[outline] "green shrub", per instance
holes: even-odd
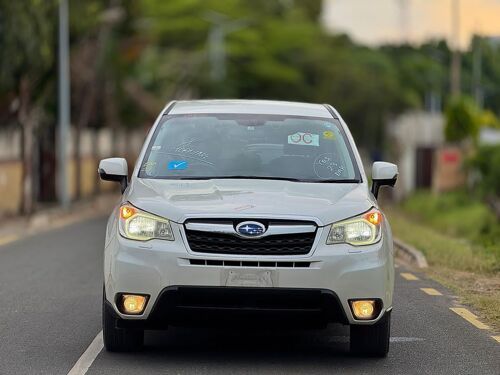
[[[402,205],[402,210],[416,220],[440,233],[444,235],[451,236],[457,239],[465,239],[477,245],[489,254],[494,256],[500,263],[500,244],[498,240],[500,237],[500,224],[493,213],[479,196],[475,197],[469,193],[464,191],[459,191],[440,194],[433,194],[427,191],[420,191],[408,198]]]
[[[395,236],[414,246],[423,252],[431,266],[439,266],[457,270],[484,273],[495,273],[500,271],[500,253],[493,250],[487,249],[476,243],[467,241],[459,237],[451,237],[445,234],[437,228],[422,222],[416,222],[416,221],[397,209],[393,210],[386,210]]]
[[[446,114],[445,137],[448,142],[459,142],[469,138],[476,139],[479,130],[481,113],[475,104],[470,98],[462,96],[452,98],[446,109]]]
[[[479,147],[475,156],[469,162],[470,167],[477,170],[479,172],[480,176],[479,188],[484,197],[493,195],[500,198],[500,145],[496,145],[494,146],[483,146]]]

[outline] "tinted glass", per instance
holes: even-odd
[[[333,119],[289,116],[225,114],[210,115],[184,115],[166,116],[156,130],[151,141],[141,167],[139,177],[146,178],[181,178],[252,177],[275,178],[309,181],[359,181],[359,173],[346,138],[339,123]]]

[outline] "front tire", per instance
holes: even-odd
[[[378,322],[372,325],[350,325],[350,349],[351,353],[358,355],[377,357],[386,357],[389,351],[390,327],[391,314],[388,311]]]
[[[137,351],[142,348],[144,341],[144,330],[139,330],[125,329],[117,327],[117,318],[111,306],[107,305],[104,291],[103,294],[103,305],[102,309],[103,327],[103,336],[104,346],[107,351],[114,352]]]

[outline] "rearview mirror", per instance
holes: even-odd
[[[124,192],[127,186],[128,182],[128,168],[126,160],[123,158],[108,158],[100,161],[98,171],[99,175],[102,180],[109,181],[115,181],[120,183],[122,193]]]
[[[379,198],[378,197],[379,190],[381,186],[387,186],[394,187],[397,179],[398,173],[398,169],[397,165],[391,163],[385,162],[374,162],[372,168],[372,186],[371,191],[375,198]]]

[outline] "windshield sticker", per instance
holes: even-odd
[[[161,150],[162,146],[160,145],[155,145],[153,146],[152,146],[151,150],[154,151]]]
[[[288,138],[288,144],[297,145],[318,146],[319,146],[319,135],[317,134],[305,133],[301,132],[297,132],[297,133],[289,135]]]
[[[181,144],[177,147],[175,148],[175,152],[181,154],[201,159],[206,159],[208,158],[208,154],[202,151],[196,150],[196,149],[192,147],[194,143],[198,141],[196,140],[192,139],[188,141]]]
[[[157,164],[156,161],[147,161],[142,165],[141,170],[141,171],[145,172],[148,175],[152,175],[154,172]]]
[[[328,140],[335,140],[335,135],[333,131],[324,131],[323,134],[323,139]]]
[[[345,171],[345,166],[337,163],[333,154],[331,153],[326,153],[320,155],[315,159],[313,167],[314,167],[314,171],[317,176],[322,179],[328,179],[337,177],[341,177]]]
[[[188,165],[188,162],[184,160],[174,160],[169,162],[167,167],[169,171],[170,170],[183,170],[187,169]]]

